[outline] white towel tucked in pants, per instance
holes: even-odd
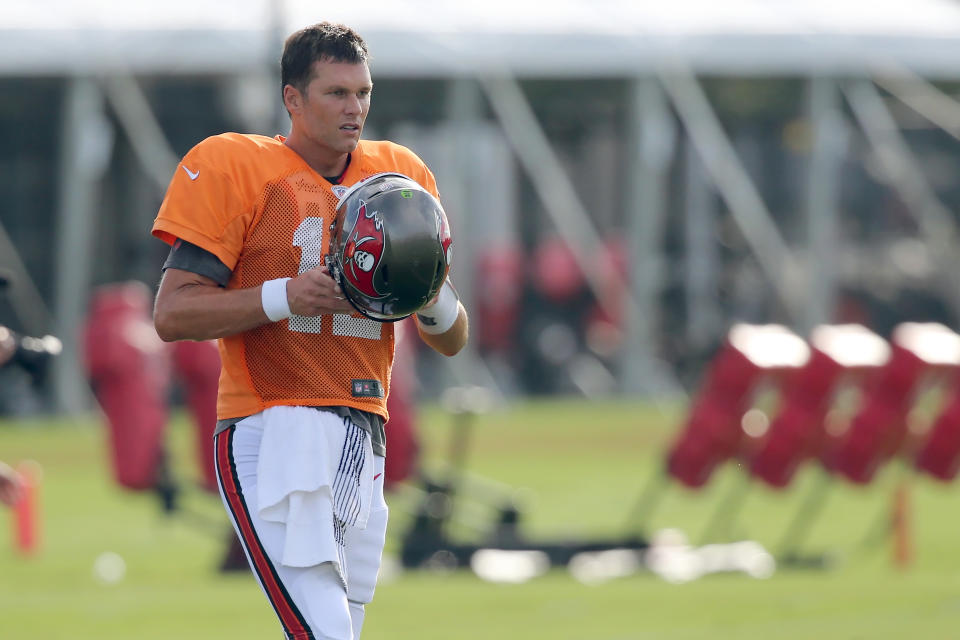
[[[385,538],[387,510],[383,497],[383,458],[373,456],[369,433],[333,413],[304,407],[275,407],[245,419],[217,436],[217,464],[224,500],[257,577],[290,637],[298,637],[297,629],[308,628],[319,638],[351,638],[348,602],[367,603],[372,599]]]

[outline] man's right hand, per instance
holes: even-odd
[[[268,320],[263,309],[260,286],[237,289],[224,289],[208,277],[175,268],[167,268],[160,284],[154,307],[154,323],[159,336],[165,341],[184,340],[209,340],[238,334],[265,324]],[[355,311],[346,299],[324,265],[302,273],[286,282],[287,303],[292,314],[312,317],[324,314],[340,313],[351,314]]]
[[[311,317],[326,314],[341,313],[350,314],[355,311],[351,304],[346,300],[339,286],[330,274],[326,266],[320,266],[305,272],[287,282],[287,299],[292,314]]]

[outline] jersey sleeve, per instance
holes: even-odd
[[[387,171],[398,172],[414,180],[434,196],[440,199],[437,183],[434,175],[423,160],[411,149],[402,145],[388,141],[377,141],[367,148],[368,160],[370,164],[369,173],[377,173]]]
[[[247,200],[228,170],[230,165],[223,162],[223,152],[217,149],[215,139],[211,138],[200,143],[189,152],[177,167],[169,185],[152,229],[154,236],[170,244],[179,238],[212,253],[231,270],[235,267],[254,208]]]
[[[210,252],[182,239],[178,239],[171,247],[168,257],[163,266],[164,272],[169,268],[173,268],[191,272],[210,278],[222,287],[226,287],[232,275],[231,270],[218,258]]]

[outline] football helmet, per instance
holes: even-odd
[[[448,274],[451,256],[451,237],[445,212],[437,199],[411,178],[399,173],[379,173],[362,180],[346,191],[339,200],[335,217],[330,227],[329,253],[326,258],[329,269],[349,302],[364,316],[382,322],[400,320],[416,312],[436,296]]]

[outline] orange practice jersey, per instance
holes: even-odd
[[[213,253],[233,272],[227,288],[252,288],[267,280],[296,275],[322,264],[328,249],[329,232],[340,190],[311,169],[300,156],[283,144],[283,138],[228,133],[206,139],[191,150],[177,168],[153,226],[152,235],[172,244],[178,237]],[[312,317],[297,316],[218,340],[222,364],[218,398],[218,419],[247,416],[274,405],[349,406],[387,417],[386,405],[394,348],[393,324],[375,322],[359,315],[335,315]],[[407,148],[388,142],[360,141],[341,183],[345,187],[376,173],[391,171],[406,174],[439,198],[434,177],[422,161]]]

